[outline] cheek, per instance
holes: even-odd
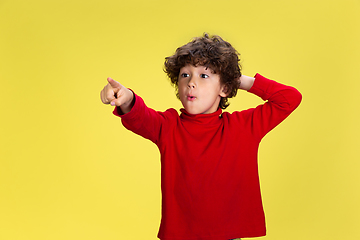
[[[182,97],[184,94],[184,88],[183,83],[182,85],[179,81],[178,88],[178,93],[179,97]]]
[[[182,81],[178,83],[178,89],[180,93],[182,91],[183,92],[187,90],[187,83],[184,81]]]
[[[220,91],[220,89],[221,89],[219,85],[215,83],[210,83],[206,84],[206,86],[203,86],[207,93],[213,95],[218,95]]]
[[[184,82],[185,81],[180,81],[179,79],[178,84],[178,88],[180,88],[178,89],[183,88]]]

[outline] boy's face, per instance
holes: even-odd
[[[180,69],[178,81],[178,89],[180,100],[183,106],[189,114],[208,114],[217,111],[221,97],[226,97],[223,86],[221,86],[220,79],[220,75],[212,72],[209,68],[202,66],[194,66],[189,64]]]

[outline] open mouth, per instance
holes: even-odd
[[[187,98],[189,101],[192,101],[196,99],[196,97],[194,96],[188,95]]]

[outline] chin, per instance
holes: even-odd
[[[199,112],[192,110],[187,109],[185,108],[186,111],[191,114],[196,115],[194,114],[199,114]]]
[[[208,113],[205,109],[204,111],[198,110],[186,110],[187,112],[194,115],[199,114],[208,114]]]
[[[200,114],[201,112],[195,109],[189,108],[184,107],[187,112],[194,115],[196,114]]]

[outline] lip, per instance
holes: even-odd
[[[196,97],[192,95],[187,95],[187,99],[188,101],[192,101],[196,100]]]

